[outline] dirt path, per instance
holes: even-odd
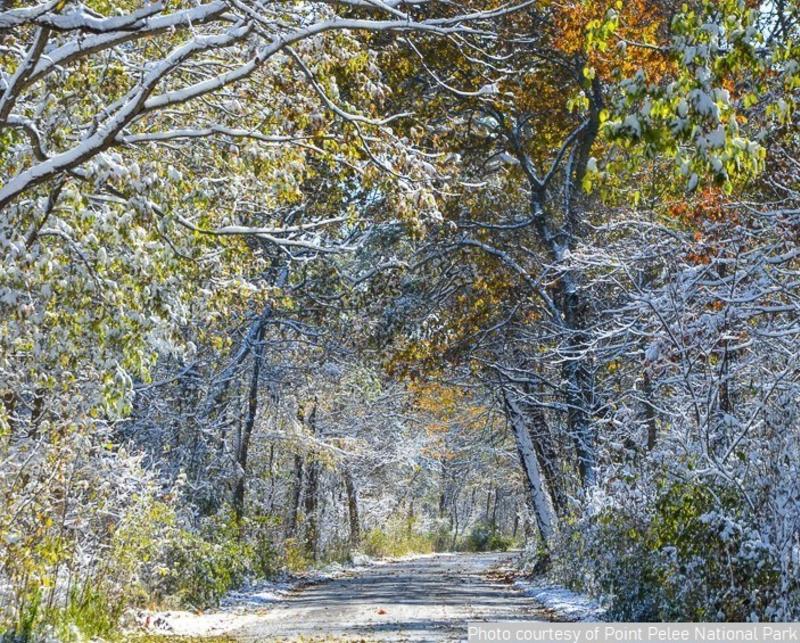
[[[481,620],[543,620],[544,616],[534,601],[508,585],[490,580],[485,575],[489,569],[511,558],[510,554],[460,554],[436,556],[383,564],[362,569],[350,576],[311,586],[272,606],[243,626],[225,633],[239,641],[290,640],[301,637],[305,640],[331,640],[451,641],[466,639],[466,622]]]

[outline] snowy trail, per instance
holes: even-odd
[[[512,560],[513,554],[488,553],[484,554],[442,554],[377,564],[355,569],[341,577],[311,585],[268,605],[238,613],[222,612],[182,620],[173,632],[191,635],[224,634],[238,641],[292,640],[300,638],[304,640],[456,641],[465,639],[467,622],[483,620],[551,620],[559,617],[551,610],[543,609],[542,602],[526,595],[525,588],[494,580],[487,572]]]
[[[316,637],[324,639],[335,637],[350,639],[421,641],[460,640],[466,638],[466,623],[471,620],[543,620],[538,603],[511,586],[487,579],[485,575],[489,569],[510,558],[509,554],[461,554],[426,557],[363,568],[348,578],[342,578],[309,587],[266,612],[261,618],[227,634],[240,641],[259,641],[271,638]]]

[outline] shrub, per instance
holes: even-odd
[[[170,537],[165,554],[165,564],[161,569],[161,579],[157,583],[157,594],[178,604],[201,608],[216,604],[228,590],[242,583],[254,567],[253,562],[257,557],[254,546],[240,537],[240,526],[231,511],[225,510],[219,514],[203,521],[198,530],[176,529]]]
[[[28,547],[18,562],[12,559],[13,551],[7,552],[5,569],[18,584],[0,626],[1,640],[36,640],[48,638],[64,641],[83,640],[97,637],[106,638],[115,631],[120,616],[126,607],[142,599],[146,592],[144,580],[149,562],[157,557],[163,535],[173,517],[170,509],[147,492],[132,497],[119,522],[90,523],[95,539],[95,555],[89,560],[80,560],[79,538],[86,535],[59,528],[50,521],[43,521],[43,529],[49,530],[36,544]]]
[[[641,506],[612,503],[581,521],[567,521],[556,547],[552,573],[571,587],[603,596],[609,602],[609,618],[622,621],[742,621],[769,618],[769,606],[778,583],[774,553],[765,545],[741,508],[743,504],[731,489],[713,487],[697,482],[668,482],[662,479],[651,488],[652,497]]]
[[[362,544],[362,549],[365,554],[375,557],[396,557],[414,553],[430,553],[435,551],[435,535],[418,531],[414,520],[402,520],[390,521],[385,529],[375,528],[370,530],[365,534]]]
[[[499,551],[504,552],[511,548],[514,544],[513,538],[507,535],[503,534],[496,530],[493,530],[487,543],[488,551]]]
[[[288,538],[284,543],[284,548],[285,564],[287,569],[292,572],[302,571],[310,567],[313,561],[310,556],[307,548],[304,544],[293,538]]]
[[[467,551],[475,552],[494,551],[505,551],[509,549],[512,544],[512,539],[499,532],[495,526],[485,522],[478,522],[472,528],[466,538],[463,547]]]
[[[434,551],[440,552],[445,551],[449,551],[452,547],[453,534],[446,520],[440,519],[435,522],[431,534]]]

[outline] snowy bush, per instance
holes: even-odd
[[[636,479],[624,493],[618,493],[617,501],[598,512],[571,523],[561,536],[553,569],[554,576],[569,585],[602,597],[611,620],[656,622],[665,621],[742,621],[773,619],[780,611],[779,562],[775,548],[760,538],[754,516],[745,511],[735,488],[696,482],[681,482],[658,476],[650,480]],[[636,494],[643,500],[632,501]]]

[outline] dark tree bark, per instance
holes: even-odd
[[[241,520],[244,514],[245,491],[247,472],[247,462],[250,442],[258,410],[258,400],[259,382],[264,350],[264,325],[262,324],[254,339],[253,360],[253,366],[248,395],[248,405],[246,417],[239,441],[237,456],[237,462],[239,466],[239,474],[234,491],[233,506],[237,520]]]
[[[15,419],[17,396],[14,391],[6,390],[0,396],[2,398],[2,402],[5,408],[8,421],[12,434],[15,429]]]
[[[251,323],[246,336],[240,347],[228,365],[215,379],[207,396],[202,415],[206,417],[212,416],[220,407],[231,384],[237,377],[238,370],[254,348],[258,345],[257,338],[263,337],[265,327],[272,313],[271,306],[266,306],[259,317]]]
[[[550,428],[542,408],[536,405],[527,407],[527,414],[530,418],[531,436],[535,451],[542,466],[542,471],[549,490],[553,506],[558,516],[563,516],[566,511],[566,495],[564,491],[558,464],[557,451]]]
[[[315,561],[319,560],[319,549],[317,503],[319,480],[319,465],[312,457],[306,465],[307,475],[307,484],[304,502],[305,524],[305,538],[307,550],[311,553]],[[316,436],[317,432],[316,419],[317,403],[315,399],[306,418],[312,436]]]
[[[355,548],[359,545],[361,537],[360,530],[360,521],[357,497],[357,494],[351,473],[349,469],[345,469],[343,476],[347,498],[350,534],[350,545]]]
[[[297,532],[298,516],[303,485],[304,463],[301,455],[297,454],[294,457],[294,481],[290,506],[290,511],[287,526],[287,536],[294,536]]]
[[[31,425],[30,437],[34,439],[38,437],[40,424],[44,414],[44,389],[37,388],[34,393],[32,406],[30,427]]]
[[[647,449],[651,450],[655,447],[657,439],[657,421],[656,410],[652,402],[653,396],[653,390],[652,381],[649,374],[645,368],[642,387],[645,400],[645,406],[644,411],[647,427]]]

